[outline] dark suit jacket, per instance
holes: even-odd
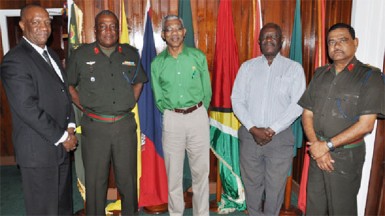
[[[55,146],[54,144],[60,139],[67,127],[69,122],[74,122],[74,115],[71,98],[68,90],[67,79],[58,57],[49,47],[48,50],[49,53],[61,70],[64,81],[64,84],[54,70],[48,65],[40,54],[23,38],[18,45],[6,54],[1,65],[1,77],[8,99],[12,113],[13,135],[13,141],[17,163],[23,167],[40,167],[57,166],[64,162],[69,157],[62,144]]]

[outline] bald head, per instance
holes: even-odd
[[[44,48],[49,37],[51,33],[51,21],[48,13],[45,8],[37,5],[28,5],[22,8],[20,13],[21,19],[19,25],[23,32],[23,36],[29,40],[32,43],[42,48]]]

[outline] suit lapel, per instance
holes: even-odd
[[[48,51],[50,55],[55,62],[58,67],[59,67],[60,73],[63,79],[63,82],[60,78],[57,74],[56,71],[53,71],[55,74],[58,79],[59,77],[59,79],[62,83],[66,83],[66,74],[62,72],[64,71],[64,70],[62,66],[61,62],[59,58],[56,58],[57,56],[51,48],[48,48]]]
[[[59,76],[57,74],[55,70],[51,67],[50,66],[41,55],[41,54],[36,51],[27,41],[23,38],[20,43],[30,52],[33,54],[31,56],[36,64],[42,70],[39,70],[43,73],[47,73],[48,74],[56,80],[59,81],[60,84],[63,85],[63,83]],[[59,67],[61,71],[60,71],[62,74],[63,75],[61,66],[60,65],[57,60],[52,53],[53,51],[49,50],[51,49],[49,47],[48,51],[51,56],[55,61],[55,62]]]

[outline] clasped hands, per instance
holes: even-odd
[[[63,142],[63,146],[67,152],[69,152],[75,150],[77,146],[77,137],[76,137],[74,132],[74,128],[68,128],[67,130],[68,134],[68,138]]]
[[[257,144],[262,146],[265,145],[271,141],[273,136],[275,135],[275,132],[270,128],[258,128],[254,126],[255,127],[250,128],[249,132],[251,133],[254,139]]]
[[[309,142],[305,143],[309,146],[309,153],[312,158],[316,161],[318,167],[322,170],[330,172],[334,170],[333,162],[334,163],[335,162],[332,158],[328,148],[325,141],[320,141],[318,140],[314,142]]]

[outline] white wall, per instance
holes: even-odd
[[[353,0],[351,23],[355,29],[356,35],[359,39],[359,45],[356,56],[359,60],[379,68],[382,70],[383,66],[383,61],[385,50],[385,0]],[[363,172],[361,187],[357,198],[358,208],[358,215],[364,215],[371,167],[373,155],[373,149],[375,136],[375,132],[365,137],[367,152]],[[376,126],[374,130],[376,132]]]

